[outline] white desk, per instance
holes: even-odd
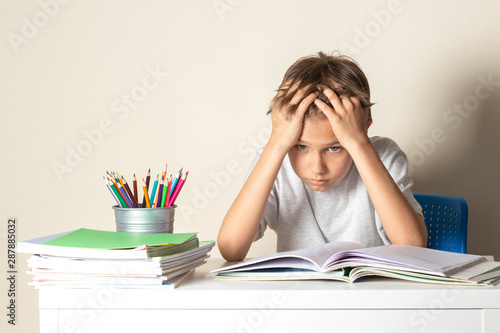
[[[268,332],[331,332],[335,331],[348,332],[395,332],[399,333],[432,332],[500,333],[500,287],[443,286],[376,278],[351,284],[332,281],[266,282],[223,281],[214,279],[207,272],[224,264],[220,259],[210,259],[208,263],[197,269],[193,278],[174,290],[150,289],[114,289],[110,287],[99,289],[40,289],[40,324],[42,333],[159,332]]]

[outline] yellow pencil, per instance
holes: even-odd
[[[147,208],[151,208],[151,206],[149,198],[148,192],[144,178],[142,178],[143,186],[144,195],[145,203]]]

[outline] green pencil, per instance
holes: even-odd
[[[111,189],[112,189],[116,196],[119,200],[121,204],[121,206],[127,208],[128,206],[122,197],[122,196],[119,192],[115,185],[108,179],[108,183],[109,183]]]
[[[162,196],[161,207],[165,207],[165,204],[167,195],[168,185],[167,186],[168,182],[168,176],[166,179],[166,183],[163,187],[163,192]]]

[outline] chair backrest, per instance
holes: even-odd
[[[468,207],[466,202],[463,198],[456,196],[437,194],[414,193],[414,197],[422,207],[428,234],[427,248],[460,253],[467,253],[467,235],[468,213]]]

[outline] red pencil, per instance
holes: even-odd
[[[167,187],[168,185],[167,192],[166,196],[167,195],[165,203],[165,204],[167,208],[169,206],[168,202],[169,204],[171,194],[172,182],[172,175],[170,175],[170,178],[167,178]]]
[[[173,192],[169,202],[168,206],[172,206],[175,202],[186,180],[188,175],[189,171],[187,171],[178,182],[178,183]]]

